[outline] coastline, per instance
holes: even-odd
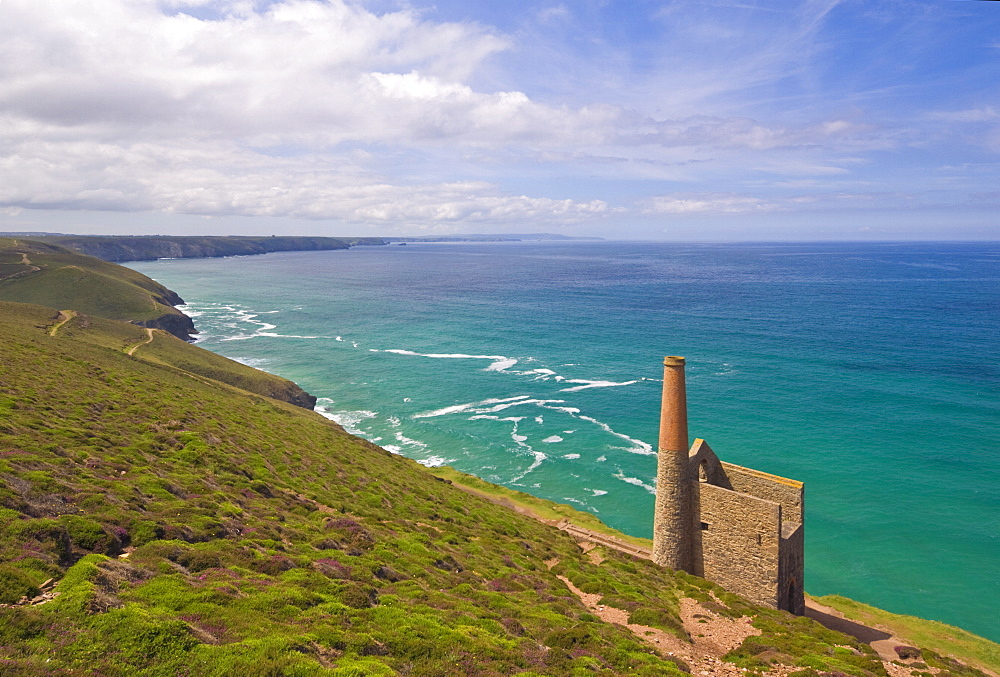
[[[322,327],[302,323],[309,318],[300,310],[293,310],[292,305],[282,306],[279,315],[261,315],[256,321],[243,323],[238,316],[250,316],[257,312],[271,313],[279,310],[279,306],[273,304],[273,299],[283,299],[281,295],[271,297],[271,305],[262,305],[249,294],[223,296],[229,304],[236,302],[240,313],[229,313],[229,319],[223,319],[224,314],[200,319],[198,324],[216,322],[231,323],[236,321],[236,329],[227,329],[220,325],[211,330],[214,334],[206,345],[214,349],[221,346],[224,354],[247,357],[252,360],[263,359],[270,361],[270,370],[292,375],[293,379],[308,383],[313,391],[321,397],[331,397],[337,402],[332,410],[369,410],[378,412],[378,417],[361,420],[358,427],[367,439],[383,438],[380,444],[402,446],[405,453],[419,459],[426,455],[417,447],[405,441],[396,443],[395,434],[402,434],[408,440],[415,440],[436,447],[445,461],[450,461],[459,455],[455,453],[448,453],[448,447],[442,446],[446,441],[421,430],[431,431],[431,426],[446,426],[463,424],[463,419],[478,412],[470,411],[463,417],[460,412],[450,418],[446,416],[410,420],[412,412],[423,413],[438,410],[455,402],[475,401],[479,396],[455,400],[442,399],[434,392],[423,396],[433,398],[421,407],[403,406],[387,398],[380,388],[371,392],[372,383],[377,384],[385,378],[397,379],[396,374],[406,379],[415,378],[417,368],[427,372],[428,377],[438,378],[433,374],[438,374],[451,380],[473,378],[482,382],[484,387],[494,388],[491,383],[501,388],[512,388],[506,392],[494,390],[494,395],[484,390],[483,397],[525,394],[530,394],[534,400],[557,397],[570,400],[566,406],[579,406],[584,403],[584,413],[593,414],[591,402],[614,402],[613,395],[639,393],[643,388],[652,390],[654,386],[639,384],[628,387],[584,390],[581,395],[560,393],[565,386],[550,379],[551,389],[539,380],[537,387],[526,382],[526,378],[517,375],[526,369],[552,368],[566,378],[578,378],[582,370],[573,368],[562,368],[550,360],[546,363],[544,356],[538,353],[526,353],[540,359],[534,363],[525,362],[525,353],[493,348],[483,350],[460,344],[440,348],[430,347],[417,343],[421,336],[412,334],[412,330],[408,329],[403,333],[395,333],[395,337],[406,337],[406,340],[380,345],[368,334],[352,349],[352,341],[358,342],[360,337],[354,324],[355,320],[346,316],[343,309],[352,307],[347,302],[354,298],[351,291],[343,288],[336,282],[327,282],[323,286],[336,292],[314,300],[308,298],[303,301],[308,309],[309,304],[330,302],[331,314],[336,317],[337,334],[344,334],[344,342],[336,342],[331,332]],[[919,601],[909,593],[918,582],[916,571],[921,563],[910,559],[898,576],[890,572],[895,570],[897,560],[909,558],[907,554],[914,548],[921,548],[924,537],[908,538],[904,548],[896,548],[892,558],[883,560],[873,548],[863,549],[872,544],[863,544],[860,551],[839,549],[845,556],[826,562],[823,546],[829,543],[829,538],[851,531],[851,520],[857,516],[866,520],[869,513],[863,504],[850,506],[852,512],[842,515],[835,513],[836,523],[831,525],[829,515],[818,514],[817,519],[826,521],[821,525],[827,532],[813,531],[814,536],[821,537],[820,547],[810,553],[833,574],[821,579],[813,578],[813,586],[807,579],[806,588],[819,594],[836,593],[847,594],[854,598],[872,602],[886,608],[931,618],[947,618],[949,622],[956,624],[956,613],[930,613],[910,601]],[[235,261],[224,266],[227,270],[243,269],[252,271],[252,275],[257,276],[261,270],[274,268],[276,275],[285,268],[300,268],[308,257],[310,269],[314,268],[314,264],[326,260],[337,270],[357,260],[362,267],[356,270],[374,269],[386,261],[395,266],[404,264],[410,266],[409,259],[434,261],[435,252],[439,252],[437,256],[447,255],[449,261],[453,260],[453,252],[468,251],[487,253],[492,259],[494,250],[506,256],[507,252],[502,243],[481,248],[470,245],[449,245],[446,253],[443,246],[427,245],[408,252],[405,247],[395,253],[384,250],[359,251],[345,258],[324,256],[314,258],[311,254],[306,258],[287,255],[275,260],[255,262],[251,259]],[[422,354],[447,353],[479,353],[497,355],[503,354],[515,356],[522,360],[521,365],[503,372],[482,372],[482,367],[489,366],[485,362],[454,360],[437,360],[429,363],[427,358],[411,355],[399,355],[392,353],[371,353],[370,348],[385,349],[403,349]],[[542,445],[541,440],[550,433],[526,441],[540,452],[545,452],[549,457],[541,468],[562,469],[567,472],[579,472],[578,468],[588,459],[586,453],[581,461],[574,462],[560,460],[565,451],[578,451],[570,446],[579,447],[583,442],[582,437],[562,435],[567,440],[560,444]],[[634,488],[622,487],[615,483],[620,480],[607,479],[604,484],[598,484],[596,480],[586,478],[582,486],[597,489],[611,490],[611,496],[594,498],[590,491],[578,497],[585,499],[588,504],[599,508],[602,518],[607,516],[606,506],[613,501],[621,501],[636,493],[640,501],[644,500],[642,494],[647,491],[638,485]],[[748,388],[753,385],[747,374],[749,368],[745,359],[738,359],[730,369],[721,365],[707,369],[705,374],[701,375],[702,387],[706,386],[706,378],[718,383],[733,393],[740,392],[732,390],[738,379],[746,380]],[[878,580],[886,579],[906,597],[897,596],[888,602],[885,593],[875,597],[858,590],[865,584],[865,576]],[[850,499],[852,489],[850,484],[841,485],[834,491],[821,485],[811,484],[815,491],[821,490],[838,509],[838,495],[842,494]],[[561,488],[551,489],[548,483],[552,478],[552,471],[543,477],[539,475],[532,481],[537,483],[541,479],[545,488],[550,490],[544,495],[554,495],[558,502],[562,496],[571,497],[578,496],[569,489]],[[879,449],[878,458],[868,458],[864,467],[857,473],[860,478],[869,472],[868,465],[874,466],[878,463],[896,464],[894,457],[888,455],[885,449]],[[853,370],[847,372],[856,382],[877,383],[881,375],[869,369],[862,371]],[[319,355],[316,351],[328,345],[332,349],[339,351],[330,365],[320,368],[316,360]],[[529,426],[532,414],[523,406],[521,409],[509,409],[506,416],[527,414],[528,418],[520,425],[521,429],[517,434],[532,434]],[[857,584],[859,576],[852,574],[853,587],[848,590],[836,583],[836,577],[847,571],[855,572],[860,571],[861,585]],[[413,395],[414,391],[408,381],[400,381],[394,388],[399,397]],[[539,410],[553,427],[571,429],[556,419],[556,414],[546,410]],[[817,445],[819,430],[814,434],[806,428],[806,439],[803,443],[808,449]],[[537,248],[533,245],[507,247],[514,255],[519,252],[532,253]],[[363,397],[354,398],[350,393],[350,383],[358,381],[363,391]],[[271,329],[258,333],[257,324],[265,318],[268,323],[280,325],[278,329]],[[711,413],[711,418],[716,422],[726,422],[732,415],[727,411],[722,414]],[[387,416],[401,419],[401,428],[382,424]],[[493,423],[483,420],[474,425],[484,428],[489,425],[495,428],[503,428],[501,420]],[[627,469],[619,475],[629,478],[643,478],[641,471],[631,471]],[[332,382],[334,378],[339,384],[334,392],[325,391],[324,383]],[[372,310],[384,317],[392,317],[393,313],[378,306]],[[573,254],[595,245],[580,244],[573,247]],[[632,434],[633,438],[650,439],[650,435],[641,431]],[[490,476],[500,474],[497,470],[486,470],[482,475],[495,482]],[[901,538],[906,532],[893,526],[886,526]],[[167,271],[167,266],[180,266],[183,262],[164,262],[162,270]],[[397,297],[401,302],[390,307],[405,305],[408,297],[401,294]],[[822,446],[811,454],[818,462],[821,458]],[[627,462],[642,461],[641,457],[621,456]],[[623,383],[631,379],[610,377],[605,380]],[[358,364],[365,364],[364,373],[352,371]],[[794,395],[796,383],[792,381],[785,384]],[[583,374],[582,378],[597,379],[597,371],[590,374]],[[722,431],[722,435],[728,442],[728,448],[733,449],[734,445],[727,435]],[[196,271],[204,266],[195,262],[195,269],[186,266],[182,269]],[[614,423],[615,430],[628,431],[621,423]],[[930,276],[923,270],[913,269],[922,278]],[[516,454],[522,447],[516,447],[507,439],[507,443]],[[469,462],[458,464],[462,470],[469,471]],[[598,420],[612,422],[610,418],[598,416]],[[779,424],[786,416],[779,411]],[[408,316],[404,315],[400,317],[400,325],[404,322]],[[584,361],[577,357],[564,362]],[[961,625],[962,615],[957,614],[957,623]],[[879,247],[879,254],[884,256],[884,247]],[[241,340],[257,336],[257,340],[247,341]],[[949,607],[938,604],[939,608],[947,611]],[[852,253],[859,248],[852,246],[848,248]],[[821,584],[814,588],[815,580],[821,580]],[[990,620],[986,618],[986,629],[990,628]],[[797,471],[786,471],[786,474],[795,475]],[[505,316],[501,315],[492,320],[499,321]],[[715,399],[718,394],[713,391],[710,396]],[[524,463],[525,467],[532,459],[528,458]],[[295,349],[294,355],[285,351]],[[565,424],[574,425],[569,418]],[[521,483],[530,487],[531,481]],[[932,605],[939,601],[932,597]],[[296,296],[295,308],[300,302]],[[840,367],[832,364],[831,370]],[[546,245],[543,251],[551,251]],[[639,400],[638,408],[644,408]],[[413,427],[419,422],[420,429]],[[496,463],[484,462],[489,466]],[[379,327],[382,332],[386,327]],[[830,484],[831,479],[823,484]],[[359,290],[358,298],[362,297]],[[365,319],[359,318],[358,323]],[[268,282],[262,279],[262,284]],[[383,374],[383,369],[389,370]]]

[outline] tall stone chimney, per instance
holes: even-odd
[[[688,437],[684,357],[668,356],[664,358],[664,370],[659,437],[657,484],[654,517],[653,558],[656,563],[675,569],[691,571],[692,541],[691,495],[688,456]]]

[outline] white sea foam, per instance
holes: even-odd
[[[555,411],[560,411],[575,417],[580,411],[580,409],[573,407],[562,407],[552,406],[546,403],[563,403],[565,400],[537,400],[534,402],[540,402],[539,406]]]
[[[587,491],[591,491],[593,496],[598,497],[598,496],[602,496],[608,494],[608,491],[604,490],[600,490],[598,489],[596,490],[586,489]]]
[[[617,382],[597,380],[570,379],[565,381],[567,383],[577,383],[582,385],[561,389],[560,392],[575,392],[587,389],[594,388],[613,387],[631,385],[639,382],[639,380],[634,380],[626,382]]]
[[[453,405],[428,412],[414,414],[411,418],[427,418],[440,416],[473,410],[476,413],[487,413],[493,409],[478,410],[485,405],[494,405],[506,403],[515,403],[523,400],[527,400],[530,396],[522,395],[508,398],[492,398],[475,402]]]
[[[518,399],[518,401],[502,402],[486,409],[478,410],[483,413],[492,413],[504,410],[508,408],[525,404],[533,404],[539,406],[549,408],[546,403],[560,403],[564,400],[542,400],[527,398],[529,399]],[[524,397],[528,396],[520,396]]]
[[[518,360],[515,358],[504,358],[494,362],[486,368],[486,371],[490,371],[501,372],[517,364]]]
[[[534,456],[534,460],[530,466],[520,474],[510,478],[509,482],[514,483],[519,481],[524,477],[532,472],[543,463],[542,462],[548,458],[546,454],[533,450],[530,446],[521,444]]]
[[[258,368],[262,365],[269,363],[271,360],[264,358],[255,358],[233,357],[228,359],[230,359],[250,367]]]
[[[596,461],[594,462],[605,462],[607,461],[607,457],[604,455],[603,455],[594,460]]]
[[[347,432],[357,435],[362,435],[363,433],[357,426],[363,421],[377,416],[377,412],[364,410],[356,411],[333,411],[327,406],[316,407],[315,411],[325,417],[341,425]]]
[[[607,424],[590,417],[581,415],[580,419],[589,421],[597,425],[610,434],[632,443],[633,447],[625,449],[629,452],[644,455],[656,455],[650,444],[627,436],[621,433],[616,432]]]
[[[719,371],[714,372],[714,376],[727,376],[736,373],[737,370],[733,368],[731,364],[727,363],[723,363]]]
[[[427,448],[427,444],[420,441],[409,438],[405,436],[399,432],[395,432],[395,439],[402,444],[407,446],[419,448]]]
[[[255,335],[268,337],[281,338],[306,339],[314,340],[328,338],[330,337],[303,335],[288,335],[261,331]]]
[[[552,435],[542,440],[542,442],[547,443],[555,443],[562,442],[563,438],[557,435]]]
[[[518,422],[515,421],[512,428],[511,437],[516,443],[520,447],[528,451],[534,458],[532,464],[520,474],[509,479],[511,483],[517,482],[540,466],[543,461],[547,459],[547,455],[534,449],[528,444],[526,444],[527,437],[518,434]]]
[[[402,355],[438,359],[479,359],[490,360],[493,362],[484,370],[489,371],[504,371],[518,363],[517,359],[504,356],[490,355],[479,355],[456,353],[419,353],[414,351],[403,349],[368,349],[372,352],[388,353]]]
[[[441,456],[432,456],[428,458],[419,460],[417,462],[427,467],[440,467],[449,464],[455,460],[449,460]]]
[[[654,487],[642,481],[641,479],[632,477],[625,476],[621,471],[616,472],[614,477],[624,482],[644,488],[650,493],[654,495],[656,492]]]
[[[486,414],[478,414],[467,418],[467,420],[485,420],[504,421],[518,423],[524,419],[524,417],[503,417]]]
[[[572,460],[578,459],[581,457],[580,454],[572,453],[570,454],[566,454],[562,456],[563,459]]]

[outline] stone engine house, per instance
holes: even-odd
[[[803,587],[804,543],[804,483],[720,461],[705,441],[697,438],[689,449],[688,440],[684,358],[669,356],[664,359],[664,375],[659,440],[657,486],[654,520],[653,558],[658,564],[706,578],[757,603],[803,615],[805,611]]]

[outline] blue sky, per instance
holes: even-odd
[[[1000,239],[1000,3],[969,0],[909,1],[725,1],[581,0],[574,2],[267,0],[0,0],[0,230],[112,233],[398,235],[524,232],[667,240]]]

